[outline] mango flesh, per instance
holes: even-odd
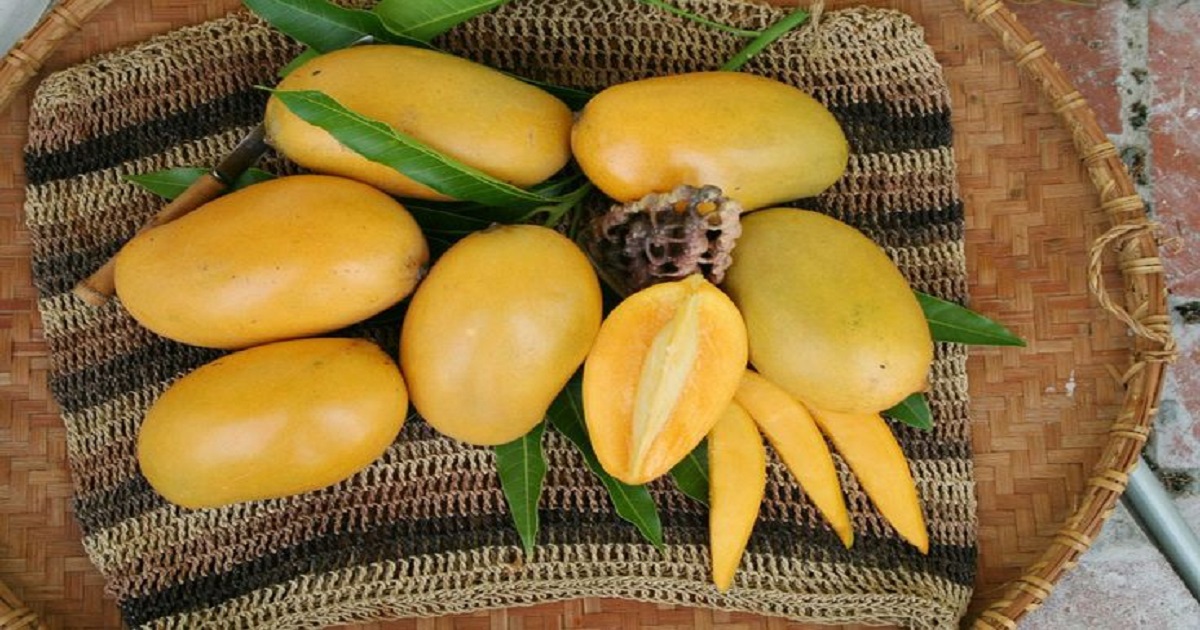
[[[189,373],[170,386],[149,409],[138,434],[137,455],[141,470],[153,488],[170,502],[189,508],[214,507],[238,502],[282,497],[322,488],[344,480],[375,461],[395,439],[406,417],[407,397],[403,379],[393,360],[375,344],[361,339],[317,338],[265,344],[222,357]]]
[[[349,179],[318,175],[302,175],[266,181],[226,195],[172,222],[137,234],[116,256],[115,289],[125,309],[143,326],[162,336],[192,345],[230,349],[324,333],[358,322],[393,305],[411,293],[429,257],[426,241],[415,221],[398,201],[369,186]]]
[[[354,112],[382,122],[463,163],[519,187],[529,187],[548,178],[564,166],[570,157],[569,135],[573,112],[551,94],[483,65],[445,53],[394,45],[364,45],[337,50],[314,58],[288,74],[277,86],[278,90],[319,90]],[[264,122],[269,141],[288,158],[312,170],[361,180],[400,197],[443,200],[448,198],[382,164],[372,162],[339,143],[331,134],[302,120],[276,98],[268,100]]]
[[[899,535],[923,553],[928,553],[929,539],[916,486],[907,461],[900,446],[883,417],[877,413],[845,414],[814,409],[810,409],[817,424],[848,464],[863,490],[871,499],[882,516],[892,525]]]
[[[600,326],[602,307],[599,282],[586,256],[573,242],[550,228],[528,225],[499,226],[473,234],[456,243],[439,259],[412,298],[401,330],[400,359],[415,408],[435,429],[452,438],[475,445],[502,445],[524,435],[543,419],[548,407],[587,355]]]
[[[849,147],[839,123],[824,106],[794,86],[742,72],[699,72],[646,79],[612,86],[595,95],[585,107],[571,132],[573,154],[586,176],[603,192],[619,202],[634,201],[654,192],[665,193],[680,185],[715,185],[747,210],[816,195],[840,179],[848,163]]]
[[[751,362],[760,374],[811,407],[850,413],[867,413],[886,410],[913,393],[925,389],[933,355],[933,344],[924,314],[905,278],[880,247],[851,226],[819,213],[788,208],[755,211],[743,217],[741,234],[723,285],[744,315],[748,330]]]
[[[824,438],[808,410],[783,390],[753,371],[747,370],[743,376],[734,399],[750,416],[813,503],[823,515],[845,546],[849,548],[853,541],[853,531],[836,467]]]
[[[600,464],[610,475],[628,484],[641,485],[666,473],[697,446],[729,406],[745,365],[747,354],[745,326],[735,306],[721,291],[697,274],[680,281],[657,284],[626,297],[606,318],[585,363],[582,389],[585,422]]]
[[[710,481],[710,501],[709,524],[713,582],[720,591],[726,591],[731,585],[755,524],[764,495],[766,484],[766,454],[761,435],[750,416],[738,403],[732,401],[708,435],[708,454]]]

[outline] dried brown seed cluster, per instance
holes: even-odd
[[[628,294],[659,282],[679,280],[698,272],[714,284],[719,284],[732,260],[731,253],[741,230],[740,223],[741,205],[726,196],[715,186],[697,187],[682,185],[667,193],[653,193],[633,202],[613,205],[608,211],[593,218],[591,225],[593,256],[618,291]]]

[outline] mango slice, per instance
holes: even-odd
[[[789,394],[754,371],[746,370],[735,394],[735,401],[747,411],[810,499],[829,523],[844,544],[848,549],[853,543],[853,530],[834,463],[826,442],[809,411]]]
[[[923,553],[928,553],[929,539],[914,479],[900,446],[883,417],[877,413],[861,414],[845,414],[809,408],[821,430],[831,441],[850,467],[864,491],[871,499],[883,517],[894,527],[898,534]]]
[[[680,281],[658,284],[631,295],[615,308],[605,320],[584,365],[583,386],[584,415],[593,446],[604,469],[614,477],[632,485],[640,485],[663,475],[695,448],[714,425],[732,399],[748,357],[746,330],[740,314],[726,295],[698,274]]]
[[[749,414],[737,402],[732,402],[708,435],[710,483],[710,549],[712,560],[712,580],[719,590],[724,591],[730,587],[753,529],[765,491],[766,481],[766,453],[761,436]]]

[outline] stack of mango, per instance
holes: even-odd
[[[611,87],[595,96],[578,115],[549,93],[505,74],[442,52],[374,44],[319,55],[287,74],[279,90],[319,90],[354,112],[386,123],[449,158],[521,189],[535,186],[574,163],[614,208],[591,221],[641,221],[612,244],[601,228],[568,235],[538,224],[498,225],[466,235],[433,262],[426,236],[399,198],[446,201],[448,196],[355,152],[272,97],[263,120],[271,142],[284,155],[314,173],[277,178],[228,194],[173,222],[141,233],[119,252],[116,289],[127,312],[156,334],[189,344],[235,351],[178,379],[150,409],[138,437],[141,470],[157,492],[182,507],[203,508],[294,494],[329,486],[368,466],[395,441],[411,404],[428,424],[448,437],[473,445],[496,446],[519,439],[540,424],[557,395],[582,366],[583,415],[591,443],[604,470],[627,484],[645,484],[667,473],[707,438],[713,581],[728,589],[756,520],[767,479],[764,436],[847,547],[854,536],[828,441],[839,451],[882,514],[919,550],[929,545],[909,466],[881,413],[925,388],[934,348],[917,298],[884,252],[860,232],[827,216],[779,205],[816,195],[842,176],[850,150],[835,118],[816,101],[794,87],[741,72],[710,72],[652,78]],[[406,301],[397,358],[367,340],[324,336]],[[601,281],[640,265],[657,271],[612,283],[627,290],[614,308],[606,309]],[[676,237],[679,253],[663,255],[647,231]],[[605,247],[623,251],[626,269],[603,265]]]

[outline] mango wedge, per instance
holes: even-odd
[[[731,586],[758,515],[766,485],[766,453],[762,438],[752,419],[736,402],[731,402],[707,437],[710,480],[710,548],[712,560],[712,579],[717,588],[723,592]]]
[[[928,553],[929,539],[914,479],[900,446],[883,417],[877,413],[863,414],[836,413],[815,409],[810,410],[819,427],[846,461],[866,494],[870,497],[881,514],[894,527],[898,534],[923,553]]]
[[[781,388],[754,371],[746,370],[735,394],[735,401],[747,411],[759,429],[767,438],[805,493],[818,509],[847,548],[853,543],[853,530],[835,465],[827,444],[811,414],[802,404]]]

